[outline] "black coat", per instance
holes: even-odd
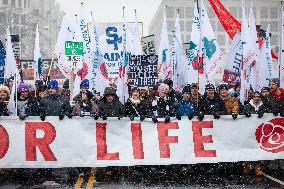
[[[0,101],[0,116],[9,116],[7,108],[7,104],[4,102]]]
[[[129,99],[128,99],[124,106],[125,108],[125,115],[127,116],[131,116],[136,117],[145,116],[146,118],[146,112],[147,114],[146,108],[147,110],[145,101],[141,100],[140,99],[140,103],[135,103]]]
[[[261,112],[265,113],[269,113],[265,107],[264,104],[261,105],[257,111],[254,106],[249,102],[250,103],[247,103],[244,107],[244,114],[250,113],[251,114],[257,114]]]
[[[176,115],[177,102],[172,98],[157,98],[152,101],[152,109],[153,115],[155,115],[160,118],[167,116],[175,117]]]
[[[112,102],[107,102],[107,101],[104,97],[98,104],[99,110],[99,114],[102,118],[103,116],[110,117],[124,117],[124,107],[120,101],[119,101],[117,97],[116,96]]]
[[[40,105],[41,115],[50,116],[60,116],[65,115],[69,116],[72,112],[72,109],[68,100],[66,97],[58,94],[54,94],[56,95],[49,95],[43,98],[41,101]]]
[[[211,99],[205,95],[204,95],[201,100],[201,102],[199,108],[199,112],[203,112],[204,115],[211,115],[215,114],[222,115],[226,115],[226,108],[224,103],[219,97],[215,96]]]

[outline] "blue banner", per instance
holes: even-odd
[[[0,84],[4,84],[4,73],[5,57],[6,54],[4,46],[1,41],[0,39]]]

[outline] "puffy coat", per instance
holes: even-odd
[[[177,102],[173,100],[175,99],[166,98],[162,98],[156,97],[152,102],[152,109],[153,115],[158,116],[156,117],[162,118],[166,116],[170,116],[173,117],[177,114],[176,113]]]
[[[268,113],[266,110],[266,109],[263,103],[262,102],[258,105],[260,106],[256,106],[253,104],[253,100],[250,100],[250,102],[244,106],[244,114],[250,113],[253,114],[258,114],[259,112],[263,112]]]
[[[197,115],[196,107],[193,101],[191,100],[181,100],[179,104],[178,105],[176,114],[180,115],[181,116],[188,116],[189,114],[192,115]]]
[[[87,103],[87,104],[83,102],[81,100],[77,102],[74,107],[72,113],[73,116],[89,116],[94,117],[95,115],[99,115],[99,109],[98,107],[92,100]]]
[[[135,100],[131,98],[129,98],[125,104],[124,106],[125,108],[125,115],[128,116],[138,117],[142,116],[146,116],[146,104],[144,100]]]
[[[220,97],[215,96],[211,99],[205,95],[204,95],[201,100],[200,107],[199,105],[199,110],[201,113],[202,111],[204,115],[214,115],[212,114],[226,115],[226,110],[224,102],[219,98]]]
[[[226,114],[229,115],[231,115],[233,113],[238,113],[239,115],[239,108],[238,99],[236,97],[232,97],[228,96],[226,99],[222,99],[225,105],[226,110]]]
[[[5,102],[1,101],[0,102],[0,116],[9,116],[7,108],[7,104]]]
[[[46,116],[56,116],[65,115],[69,116],[72,112],[72,110],[70,104],[68,100],[65,96],[61,96],[58,94],[54,94],[56,95],[49,95],[43,98],[40,104],[41,114],[45,115]]]
[[[23,99],[19,97],[18,98],[17,106],[18,110],[18,115],[27,116],[39,116],[40,114],[40,100],[42,100],[31,96],[27,97],[29,98]]]

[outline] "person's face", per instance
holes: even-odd
[[[6,92],[2,90],[1,92],[0,90],[0,98],[2,101],[6,101],[8,96]]]
[[[135,90],[135,91],[132,92],[132,98],[135,99],[139,99],[139,92]]]
[[[140,93],[141,96],[146,96],[147,91],[145,90],[141,90]]]
[[[198,88],[197,87],[193,87],[192,89],[192,93],[193,95],[197,95],[198,93]]]
[[[278,87],[274,82],[270,82],[270,89],[275,92],[278,88]]]
[[[240,94],[241,87],[239,87],[241,86],[237,87],[235,92],[239,94]]]
[[[262,93],[263,96],[269,96],[269,94],[270,94],[268,90],[263,90]]]
[[[229,93],[228,94],[228,90],[224,89],[221,89],[220,91],[220,95],[223,97],[227,97]]]
[[[112,102],[114,98],[113,97],[112,95],[108,95],[106,98],[107,102]]]
[[[260,103],[261,99],[260,95],[259,94],[255,94],[253,97],[253,103],[256,104]]]
[[[43,98],[46,94],[46,91],[40,91],[39,93],[39,97]]]
[[[23,91],[25,92],[21,92],[20,96],[23,98],[27,98],[29,94],[29,92],[27,91]]]
[[[53,95],[56,94],[57,90],[53,88],[51,88],[48,90],[49,94]]]
[[[82,101],[88,101],[88,98],[86,93],[82,93]]]
[[[248,96],[249,98],[253,98],[253,91],[249,90],[248,92]]]
[[[12,87],[13,85],[13,80],[10,80],[8,83],[9,87]]]
[[[159,97],[162,97],[163,98],[167,96],[167,94],[161,91],[159,93]]]
[[[88,89],[89,88],[83,87],[80,88],[81,92],[86,92]]]
[[[207,96],[210,98],[214,97],[214,89],[207,89]]]
[[[183,95],[182,95],[184,100],[189,100],[191,98],[191,94],[186,92],[187,93],[183,93]]]

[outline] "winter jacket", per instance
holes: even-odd
[[[231,115],[233,113],[238,113],[239,115],[239,108],[238,99],[236,97],[232,97],[228,96],[226,99],[222,99],[224,104],[225,104],[226,112],[227,115]]]
[[[262,102],[265,107],[266,110],[264,111],[267,113],[281,112],[279,111],[284,108],[284,107],[283,105],[280,109],[281,103],[282,105],[281,100],[278,102],[276,100],[274,97],[275,96],[270,95],[268,96],[266,96],[262,97]],[[282,102],[284,102],[283,100]],[[283,99],[284,101],[284,98]]]
[[[36,97],[29,96],[28,98],[24,99],[18,97],[17,105],[18,111],[18,115],[27,116],[39,116],[40,114],[40,99],[34,98]]]
[[[7,108],[7,104],[5,102],[1,101],[0,102],[0,116],[9,116]]]
[[[189,114],[192,115],[197,115],[196,107],[192,100],[181,100],[179,104],[178,103],[177,112],[176,111],[177,115],[182,116],[188,116]]]
[[[69,101],[68,100],[65,96],[61,96],[58,94],[54,94],[56,95],[49,95],[43,98],[40,104],[41,114],[41,115],[50,116],[61,116],[65,115],[69,116],[72,112]]]
[[[249,103],[244,106],[244,114],[250,113],[253,114],[258,114],[260,112],[264,112],[262,113],[266,112],[267,114],[266,109],[263,103],[262,102],[257,106],[256,107],[253,103],[253,101],[252,99]]]
[[[226,115],[226,110],[224,102],[219,98],[220,97],[215,96],[211,99],[205,95],[204,95],[201,100],[200,106],[199,109],[200,112],[203,112],[204,115],[211,115],[215,114],[222,115]]]
[[[271,91],[270,90],[270,95],[274,97],[276,101],[280,101],[282,96],[284,95],[284,89],[280,88],[279,87],[280,93],[281,94],[276,94],[275,92]]]
[[[125,108],[125,115],[127,116],[138,117],[142,116],[146,116],[146,105],[145,101],[138,99],[140,100],[135,100],[131,98],[129,98],[125,104],[124,106]]]
[[[72,113],[73,116],[83,116],[81,117],[87,116],[94,117],[95,115],[99,115],[99,109],[97,105],[92,101],[91,101],[88,103],[87,104],[83,102],[81,100],[77,102],[74,107]]]
[[[153,115],[158,116],[156,117],[162,118],[166,116],[170,116],[172,117],[176,116],[176,112],[177,102],[173,99],[167,98],[169,97],[164,98],[156,97],[152,102],[152,109]]]

